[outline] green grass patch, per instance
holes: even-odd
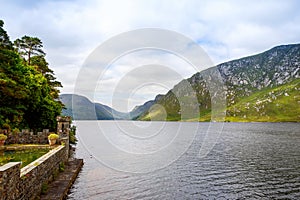
[[[45,154],[49,152],[50,149],[45,149],[36,149],[22,150],[10,151],[12,150],[0,152],[0,166],[5,164],[9,162],[22,162],[21,167],[23,167],[27,165],[40,157]]]

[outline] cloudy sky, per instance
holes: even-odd
[[[47,54],[47,58],[58,79],[63,85],[62,93],[74,93],[74,85],[79,84],[77,78],[83,65],[94,50],[108,40],[126,32],[143,28],[155,28],[166,29],[181,34],[194,41],[202,47],[214,64],[216,64],[267,50],[274,46],[300,42],[300,2],[296,0],[269,0],[264,1],[256,0],[247,1],[231,0],[216,1],[194,0],[131,0],[47,0],[0,0],[0,18],[4,20],[6,29],[12,41],[24,35],[40,37],[44,44],[44,49]],[[95,101],[103,103],[122,111],[130,110],[136,105],[154,98],[156,94],[166,92],[183,78],[188,78],[200,69],[193,67],[174,54],[158,50],[148,49],[127,53],[113,60],[111,64],[105,68],[94,88],[90,91],[81,93]],[[124,94],[116,97],[116,92],[121,90]],[[119,100],[127,104],[118,104]]]

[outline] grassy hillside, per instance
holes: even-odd
[[[255,92],[248,97],[243,98],[237,103],[227,108],[227,114],[226,121],[240,121],[247,122],[251,121],[266,122],[266,121],[271,122],[300,122],[300,79],[297,79],[289,83],[273,88],[266,88],[260,91]]]

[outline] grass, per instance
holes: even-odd
[[[274,88],[267,88],[263,90],[254,93],[248,97],[242,99],[234,105],[230,106],[227,110],[231,114],[226,117],[226,121],[243,122],[253,121],[262,122],[300,122],[300,80],[298,79],[290,83],[285,84]]]
[[[42,148],[44,149],[36,149],[18,150],[12,150],[0,152],[0,166],[5,164],[9,162],[21,162],[21,167],[23,167],[27,165],[40,157],[48,152],[51,149]]]

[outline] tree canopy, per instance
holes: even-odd
[[[21,39],[17,39],[14,41],[14,45],[17,49],[20,54],[25,56],[27,57],[26,60],[28,65],[32,64],[31,63],[31,57],[35,55],[45,55],[44,51],[42,50],[43,44],[42,46],[42,42],[39,38],[35,37],[31,37],[24,35]]]
[[[4,25],[4,21],[2,20],[0,20],[0,48],[7,48],[12,49],[12,43],[9,38],[9,37],[3,27]]]
[[[36,130],[45,128],[56,129],[56,116],[60,115],[63,104],[58,99],[59,92],[58,87],[61,87],[61,83],[57,81],[52,70],[48,66],[42,46],[41,40],[35,37],[24,36],[14,42],[16,48],[14,48],[6,32],[3,28],[4,22],[0,19],[0,99],[0,128],[7,124],[12,127],[23,128],[28,128]],[[25,63],[23,56],[25,56]]]

